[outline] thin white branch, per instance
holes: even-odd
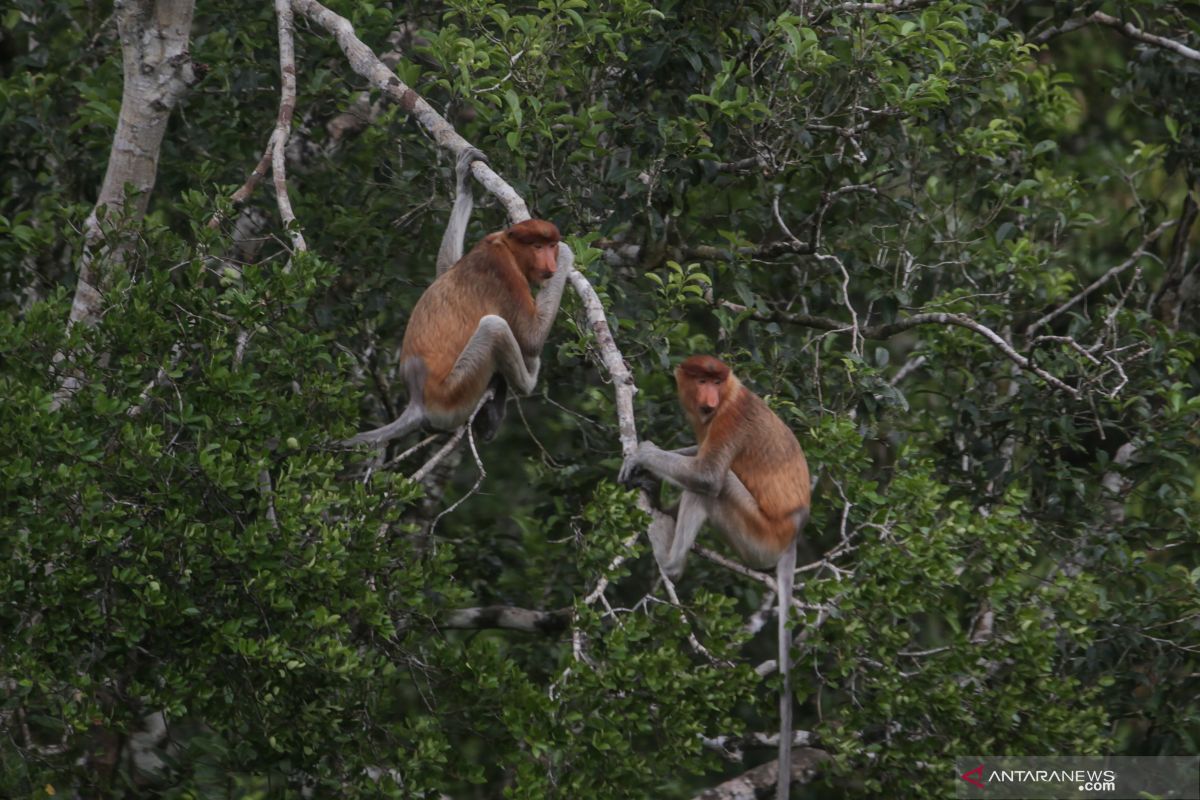
[[[925,364],[927,360],[927,355],[921,354],[908,360],[896,373],[888,382],[890,386],[895,387],[907,377]]]
[[[465,426],[460,426],[439,450],[423,465],[408,478],[415,482],[420,482],[426,478],[437,464],[441,462],[458,444],[465,434]]]
[[[1051,28],[1034,37],[1032,41],[1041,44],[1056,36],[1076,30],[1091,24],[1098,24],[1113,28],[1131,39],[1169,50],[1194,61],[1200,61],[1200,51],[1174,40],[1145,31],[1099,10],[1085,17],[1068,20],[1059,26]]]
[[[272,154],[272,175],[280,217],[290,237],[294,250],[302,252],[307,250],[307,245],[297,223],[288,192],[286,178],[286,150],[297,100],[296,73],[293,31],[294,25],[292,8],[290,0],[274,0],[277,20],[281,82],[280,100],[276,124],[268,148]]]
[[[452,512],[470,497],[474,495],[478,490],[486,476],[486,471],[477,449],[473,429],[473,424],[475,417],[484,404],[491,399],[493,392],[490,388],[485,393],[466,422],[462,427],[466,432],[468,443],[477,467],[477,478],[471,488],[452,504],[437,515],[429,526],[429,534],[433,532],[441,518]]]
[[[1032,337],[1037,330],[1056,318],[1080,302],[1101,286],[1117,275],[1134,265],[1146,252],[1147,248],[1166,230],[1175,224],[1177,220],[1171,219],[1163,222],[1147,235],[1131,255],[1126,260],[1111,268],[1080,292],[1058,307],[1037,320],[1028,327],[1025,332],[1026,338]]]
[[[364,43],[358,38],[350,22],[315,0],[291,0],[292,7],[331,33],[345,54],[352,69],[399,104],[401,109],[413,117],[438,145],[456,155],[473,146],[425,100],[408,86]],[[511,220],[515,223],[530,218],[529,212],[522,198],[484,162],[476,160],[471,167],[475,178],[505,206]]]

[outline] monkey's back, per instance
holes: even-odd
[[[461,287],[456,269],[452,268],[436,279],[421,296],[412,310],[404,336],[401,354],[402,360],[416,355],[424,360],[430,382],[441,382],[449,373],[457,356],[467,344],[480,318],[488,312],[482,308],[475,294],[466,287]]]
[[[435,411],[448,406],[459,407],[465,398],[481,396],[491,378],[492,371],[475,370],[468,381],[458,386],[452,397],[442,390],[444,383],[478,327],[481,318],[490,314],[501,316],[513,324],[513,307],[521,308],[523,303],[532,304],[532,297],[522,276],[517,276],[523,285],[514,286],[504,273],[511,265],[503,263],[496,264],[488,259],[488,237],[484,238],[470,253],[436,279],[421,296],[412,310],[402,343],[401,364],[414,357],[421,359],[425,368],[424,401],[427,407]],[[522,289],[529,299],[512,296]]]
[[[772,525],[780,547],[786,545],[795,533],[794,516],[797,511],[809,508],[811,488],[807,463],[802,448],[790,428],[754,393],[742,386],[742,412],[747,435],[731,463],[732,470],[755,498],[763,514]]]

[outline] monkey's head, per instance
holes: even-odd
[[[732,379],[730,368],[715,357],[708,355],[695,355],[686,359],[676,368],[675,375],[680,402],[685,412],[694,424],[705,425],[710,422],[727,396],[729,386],[737,379]]]
[[[512,226],[504,232],[505,244],[513,255],[522,273],[530,285],[538,285],[552,277],[556,271],[558,244],[560,240],[559,231],[553,223],[543,220],[530,219]]]

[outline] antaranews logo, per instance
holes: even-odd
[[[1182,800],[1200,800],[1200,757],[1105,757],[1099,756],[1053,757],[984,756],[956,759],[956,796],[965,800],[976,798],[994,798],[998,800],[1064,800],[1100,798],[1114,800],[1161,796]]]
[[[981,782],[983,775],[984,767],[982,764],[973,769],[964,773],[960,777],[964,780],[973,785],[980,788],[984,788],[984,783]]]

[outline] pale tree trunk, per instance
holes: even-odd
[[[97,211],[104,207],[109,219],[124,214],[126,219],[138,220],[144,215],[155,181],[161,145],[171,110],[198,77],[188,55],[189,37],[195,0],[117,0],[115,10],[122,48],[124,81],[122,103],[105,176],[96,205],[85,223],[85,248],[79,264],[79,278],[70,316],[70,323],[94,321],[101,302],[100,277],[94,271],[94,249],[102,237]],[[125,188],[127,183],[133,188],[126,208]]]
[[[95,323],[101,307],[104,277],[98,268],[97,255],[103,255],[106,260],[120,262],[126,249],[122,241],[105,241],[100,218],[134,223],[143,217],[154,185],[161,145],[171,111],[202,74],[191,62],[188,49],[195,0],[116,0],[114,7],[123,54],[123,86],[122,103],[105,176],[95,207],[84,223],[84,248],[78,264],[78,281],[67,325]],[[57,409],[80,383],[77,375],[64,378],[53,404]],[[126,185],[131,189],[127,198]]]

